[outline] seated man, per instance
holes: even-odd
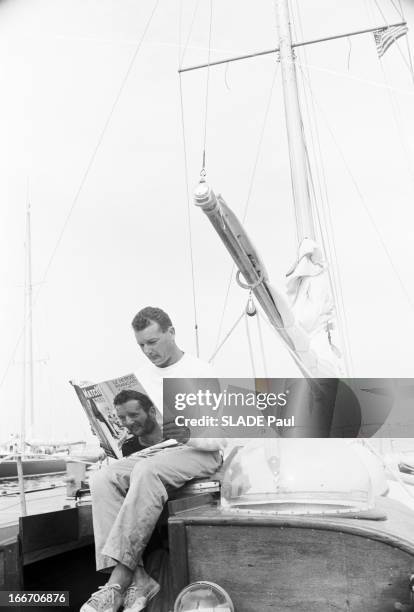
[[[225,443],[223,439],[191,439],[185,444],[155,450],[147,455],[132,454],[109,465],[94,474],[90,481],[97,569],[111,571],[108,582],[82,606],[81,612],[116,612],[123,604],[125,612],[139,612],[158,591],[160,586],[145,572],[142,563],[142,555],[168,497],[167,488],[177,488],[196,477],[208,477],[218,469],[222,460],[221,451]],[[210,366],[196,358],[181,351],[175,343],[175,331],[168,315],[160,309],[148,307],[138,313],[132,323],[138,345],[151,362],[147,369],[138,373],[138,378],[155,402],[158,408],[162,408],[162,380],[166,377],[213,378]],[[122,391],[115,399],[116,409],[121,421],[144,447],[157,443],[162,439],[160,428],[156,421],[154,406],[145,395]]]

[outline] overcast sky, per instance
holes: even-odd
[[[178,344],[186,350],[195,351],[178,67],[179,17],[182,5],[181,40],[186,42],[197,5],[183,65],[207,62],[210,10],[208,0],[160,1],[84,183],[84,177],[154,5],[154,0],[1,0],[0,5],[0,216],[0,252],[1,321],[0,370],[1,439],[18,429],[22,392],[22,350],[13,352],[23,321],[24,245],[27,184],[32,209],[33,279],[38,296],[34,310],[36,436],[85,436],[89,429],[69,379],[101,380],[133,371],[141,361],[129,324],[134,314],[144,305],[158,305],[168,310],[176,326]],[[414,89],[412,77],[397,47],[391,48],[380,65],[371,34],[310,47],[298,58],[312,85],[314,114],[321,143],[355,376],[414,376],[414,284],[412,271],[414,168]],[[246,227],[266,263],[271,280],[281,282],[295,255],[295,234],[280,77],[276,78],[259,156],[258,146],[275,70],[275,56],[267,56],[210,69],[207,111],[207,180],[241,216],[251,187]],[[200,210],[191,208],[201,357],[209,358],[214,348],[232,262]],[[211,60],[276,47],[277,41],[273,1],[213,1]],[[297,36],[311,39],[364,28],[401,20],[389,0],[294,0]],[[197,184],[201,167],[206,109],[206,70],[182,76],[189,189]],[[244,326],[240,327],[215,362],[221,375],[252,375]],[[269,375],[292,376],[297,371],[275,337],[265,330]],[[245,306],[247,295],[233,283],[222,329],[227,332]],[[406,0],[402,5],[414,31],[414,4]],[[404,38],[398,46],[408,58]],[[257,169],[253,183],[250,178],[258,155]],[[254,322],[252,332],[256,347],[258,343]]]

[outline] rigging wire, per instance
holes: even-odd
[[[25,490],[25,495],[37,492],[50,491],[54,491],[55,489],[64,488],[68,485],[64,484],[62,485],[54,485],[47,487],[38,488]],[[0,495],[0,500],[8,497],[12,497],[19,496],[20,492],[16,490],[13,490],[9,492],[2,492]],[[4,509],[0,507],[0,510]],[[19,503],[20,506],[20,500],[18,503]]]
[[[349,165],[341,148],[329,123],[321,105],[313,95],[314,102],[319,109],[321,115],[324,120],[328,130],[354,186],[356,192],[376,234],[379,242],[398,281],[401,289],[406,298],[409,305],[414,311],[414,303],[393,260],[379,229],[361,191]]]
[[[200,352],[197,300],[196,291],[193,241],[191,217],[190,195],[188,165],[188,161],[185,124],[184,101],[182,83],[182,75],[178,71],[180,102],[182,139],[183,145],[184,169],[186,197],[186,212],[187,226],[188,246],[190,257],[190,267],[192,294],[196,354],[199,358]],[[182,37],[182,11],[180,11],[179,28],[179,67],[181,67],[194,25],[195,19],[199,4],[198,2],[195,9],[186,41],[186,47],[182,53],[180,48]]]
[[[408,172],[411,180],[414,185],[414,166],[411,152],[405,137],[402,127],[401,115],[399,106],[391,90],[391,87],[383,63],[382,58],[379,58],[380,65],[384,81],[385,86],[387,90],[398,134],[407,165]],[[409,61],[409,68],[413,82],[414,84],[414,71],[410,46],[409,44],[408,35],[405,36]],[[386,18],[377,1],[378,0],[374,0],[375,5],[385,22],[389,25],[389,23]],[[400,15],[405,21],[405,17],[401,3],[400,7],[401,13]],[[405,59],[399,46],[399,40],[395,41],[404,60]],[[392,0],[391,2],[398,13],[398,10]]]
[[[407,50],[407,54],[409,59],[410,70],[413,82],[414,84],[414,66],[412,53],[408,37],[408,35],[405,36],[405,41]]]
[[[230,87],[228,83],[228,76],[229,66],[229,62],[225,65],[224,80],[227,90],[230,91]]]
[[[350,64],[352,49],[352,42],[350,37],[348,37],[348,45],[349,45],[347,61],[347,69],[349,72],[350,68]]]
[[[189,189],[188,162],[185,129],[184,108],[181,73],[179,73],[179,86],[180,96],[181,118],[182,133],[183,145],[184,165],[186,196],[186,205],[188,236],[188,245],[190,256],[190,268],[191,272],[192,294],[193,307],[194,327],[195,332],[196,354],[198,358],[200,353],[199,346],[198,319],[196,294],[194,257],[191,217],[191,213]]]
[[[339,272],[338,259],[334,237],[334,226],[332,217],[323,155],[315,107],[312,95],[312,87],[308,67],[305,74],[299,62],[300,72],[302,76],[302,89],[308,121],[311,146],[315,163],[315,172],[312,171],[308,149],[304,137],[309,176],[314,195],[313,207],[318,221],[320,239],[324,250],[328,257],[329,266],[327,271],[331,289],[334,299],[339,326],[339,335],[341,339],[343,354],[343,360],[348,376],[353,371],[352,352],[350,347],[349,330],[345,307],[342,285]],[[304,38],[303,22],[297,0],[295,4],[297,17],[295,21],[299,26],[301,37]],[[317,199],[313,179],[315,173],[319,195]],[[305,83],[311,93],[311,104],[309,104]],[[305,48],[301,50],[307,64],[307,52]],[[322,224],[320,215],[323,216],[324,221]],[[319,208],[318,201],[322,204]]]
[[[206,81],[205,104],[204,127],[203,149],[202,164],[202,168],[201,175],[205,177],[206,169],[205,171],[206,159],[207,128],[208,120],[209,98],[210,72],[211,50],[212,27],[213,17],[213,0],[210,0],[210,17],[209,28],[208,49],[207,72]]]
[[[258,330],[258,334],[263,363],[264,371],[265,378],[268,378],[268,372],[266,356],[263,338],[262,330],[259,316],[256,313],[256,318]]]
[[[234,274],[235,269],[235,265],[233,262],[232,264],[227,285],[226,293],[220,318],[220,322],[216,339],[216,344],[215,351],[219,345],[224,321],[225,314],[227,307],[231,286]]]
[[[233,325],[227,333],[222,341],[219,346],[215,349],[213,353],[209,359],[209,362],[212,362],[216,356],[238,325],[242,319],[245,313],[244,309],[241,314]]]
[[[243,211],[242,222],[244,223],[246,219],[251,198],[253,187],[255,180],[259,160],[262,149],[263,141],[273,95],[274,88],[279,68],[279,64],[275,61],[275,66],[273,72],[271,84],[268,95],[259,140],[256,149],[256,153],[251,174],[246,200]],[[216,349],[219,344],[223,327],[225,314],[228,304],[230,291],[235,269],[235,265],[233,262],[228,280],[225,298],[223,304],[216,342]]]
[[[312,115],[316,137],[317,147],[317,154],[314,140],[311,121],[309,121],[310,126],[311,142],[313,150],[314,159],[319,158],[320,168],[317,168],[316,176],[320,192],[320,197],[321,207],[315,206],[315,210],[319,225],[319,231],[324,249],[328,256],[328,272],[331,289],[337,308],[337,315],[339,323],[339,333],[342,345],[344,364],[348,375],[350,376],[353,370],[352,353],[350,348],[349,331],[343,294],[339,271],[338,258],[334,237],[334,226],[331,211],[328,189],[321,144],[314,103],[311,96],[313,113]],[[310,83],[300,67],[303,78],[303,83],[306,83],[312,96],[312,88]],[[314,190],[313,175],[310,168],[309,173],[311,180],[311,184]],[[307,160],[310,167],[310,162],[308,150],[306,149]],[[322,224],[321,218],[321,214],[324,220]],[[306,95],[304,100],[308,101]],[[327,228],[324,232],[323,228]]]
[[[320,211],[315,197],[314,206],[319,225],[319,230],[322,244],[325,251],[328,255],[328,261],[331,265],[328,269],[328,275],[333,296],[338,309],[336,314],[339,322],[339,330],[343,351],[344,364],[349,376],[352,370],[352,362],[347,321],[342,289],[338,267],[338,260],[334,238],[334,230],[330,207],[330,201],[319,133],[315,109],[313,103],[311,113],[305,86],[306,81],[311,90],[310,75],[305,75],[299,65],[302,76],[302,83],[306,109],[308,116],[309,128],[314,161],[319,160],[319,167],[317,164],[315,173],[319,191],[319,200],[321,204],[321,211]],[[302,20],[298,5],[296,1],[298,22],[302,38],[304,37]],[[313,177],[308,150],[306,149],[307,160],[309,167],[309,176],[313,187]],[[324,216],[324,225],[321,221],[319,211]],[[303,49],[303,55],[307,60],[307,50]],[[314,131],[316,135],[317,151],[314,140]],[[323,227],[330,229],[324,232]]]
[[[390,83],[386,74],[382,58],[379,58],[380,65],[383,78],[383,84],[388,94],[393,115],[398,135],[407,166],[408,173],[414,185],[414,168],[413,161],[410,149],[406,140],[404,134],[401,124],[401,116],[398,104],[393,93],[396,89],[391,87]],[[410,69],[413,82],[414,82],[414,72],[410,47],[408,39],[408,35],[405,36],[407,46],[407,50],[410,64]],[[372,5],[368,4],[368,0],[366,1],[366,10],[370,19],[374,22],[374,11]],[[399,3],[400,13],[393,0],[390,1],[401,18],[406,21],[401,2]],[[384,14],[375,0],[374,0],[376,7],[384,20],[389,25]],[[396,40],[397,45],[400,43]]]
[[[399,15],[399,17],[405,20],[404,15],[403,9],[401,4],[401,0],[398,0],[399,7],[398,8],[394,1],[395,0],[390,0],[391,3],[394,8]]]
[[[411,153],[402,129],[400,108],[390,87],[388,78],[381,57],[379,59],[381,70],[389,98],[390,104],[392,110],[393,116],[401,146],[404,155],[407,168],[410,179],[414,186],[414,166]]]
[[[181,64],[182,64],[181,59],[182,37],[182,32],[183,10],[183,0],[179,0],[179,8],[178,29],[178,43],[177,47],[178,59],[178,64],[180,68]]]
[[[301,371],[303,373],[309,378],[313,379],[314,375],[310,371],[304,363],[301,357],[292,349],[284,338],[279,334],[277,330],[270,322],[266,317],[262,316],[261,312],[258,310],[258,314],[279,340],[284,348],[288,351],[296,364]]]
[[[342,72],[326,68],[321,66],[317,66],[308,62],[299,61],[297,64],[307,69],[311,69],[328,74],[339,77],[352,80],[381,89],[387,89],[386,85],[378,81],[374,81],[369,79],[359,77],[355,75],[346,72]],[[390,86],[390,90],[397,93],[406,95],[410,96],[414,96],[414,91],[397,87]]]
[[[309,378],[314,378],[314,377],[301,358],[289,345],[287,341],[278,333],[277,328],[273,326],[267,318],[263,316],[260,311],[257,311],[257,316],[261,317],[279,340],[281,344],[289,353],[302,374]],[[209,359],[209,363],[211,363],[237,327],[240,322],[245,316],[247,316],[245,308],[225,336],[220,345],[214,352]],[[263,367],[267,367],[265,363]]]
[[[263,122],[260,134],[255,158],[246,200],[243,211],[242,222],[244,223],[246,220],[251,199],[253,187],[255,181],[258,164],[260,157],[266,128],[270,109],[272,101],[274,88],[279,69],[279,63],[276,62],[272,77],[272,79],[264,114]]]
[[[257,378],[254,358],[254,354],[251,336],[249,327],[249,323],[248,321],[249,317],[247,313],[246,312],[244,313],[245,327],[246,333],[249,351],[250,360],[252,369],[253,378]]]
[[[409,41],[408,33],[405,37],[405,41],[407,50],[407,53],[409,61],[410,69],[413,81],[414,83],[414,66],[413,57]],[[403,21],[406,21],[406,19],[404,11],[401,0],[398,0],[399,12],[400,15]],[[395,6],[393,0],[391,0],[391,1],[394,7]],[[398,13],[398,9],[396,8],[396,9]]]
[[[180,70],[182,68],[185,57],[189,44],[194,26],[200,3],[200,0],[198,0],[193,13],[188,33],[184,47],[181,54],[182,32],[182,0],[180,0],[179,30],[179,41],[178,48],[179,66]]]
[[[125,87],[148,30],[152,22],[160,0],[155,0],[153,7],[145,25],[143,32],[130,61],[107,117],[99,136],[88,163],[82,175],[79,185],[64,221],[63,225],[49,259],[41,282],[38,290],[33,298],[33,306],[27,314],[25,322],[19,334],[16,342],[12,351],[10,359],[0,380],[0,389],[2,388],[26,328],[27,323],[38,300],[42,288],[45,283],[59,248],[68,225],[79,199],[103,141],[117,106]]]
[[[195,273],[193,241],[192,230],[189,180],[185,122],[184,101],[181,72],[178,72],[181,116],[181,122],[183,146],[186,199],[186,210],[188,233],[188,242],[190,258],[193,310],[196,351],[197,358],[200,353],[197,300],[196,296]],[[194,10],[184,49],[181,53],[182,31],[182,1],[180,7],[179,30],[179,71],[182,67],[185,55],[192,33],[200,2],[200,0],[198,0]],[[205,175],[205,161],[206,149],[207,127],[208,104],[209,96],[209,67],[208,65],[205,104],[205,121],[204,130],[203,159],[201,175]],[[211,49],[212,21],[212,12],[213,14],[212,0],[210,0],[210,21],[208,51],[208,63],[210,63]]]
[[[13,503],[11,503],[5,506],[0,506],[0,510],[1,512],[20,506],[20,500]],[[56,491],[58,492],[54,495],[50,494],[47,496],[43,496],[38,499],[49,499],[63,496],[61,491]],[[59,485],[59,487],[60,488],[67,485]],[[58,486],[52,488],[52,490],[55,490]],[[29,500],[32,501],[39,501],[37,500]],[[29,493],[31,491],[27,492],[25,493]]]

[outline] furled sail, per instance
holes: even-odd
[[[335,310],[327,266],[321,250],[314,240],[305,238],[300,245],[297,259],[287,275],[286,291],[271,286],[272,293],[282,315],[283,323],[297,351],[309,365],[312,375],[320,377],[338,376],[340,372],[340,353],[332,340],[335,317]]]

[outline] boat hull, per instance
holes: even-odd
[[[239,515],[208,508],[181,513],[169,521],[171,565],[173,569],[174,588],[176,595],[185,585],[198,580],[206,580],[218,583],[229,593],[237,612],[267,611],[290,612],[314,612],[340,610],[351,612],[383,612],[394,609],[395,602],[407,603],[409,599],[409,578],[414,569],[414,514],[393,500],[387,500],[386,520],[365,520],[340,518],[284,517],[264,517]]]
[[[66,462],[64,458],[51,458],[49,459],[23,459],[22,464],[24,476],[41,476],[66,472]],[[17,479],[17,464],[16,460],[8,460],[0,462],[0,480],[11,479]]]

